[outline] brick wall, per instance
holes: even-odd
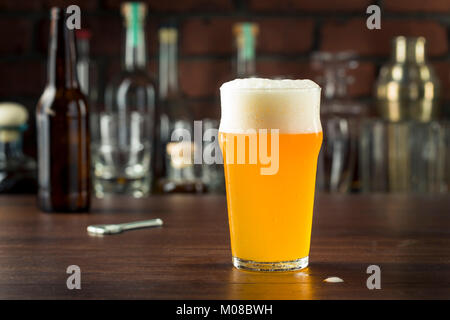
[[[391,38],[396,35],[421,35],[427,38],[427,53],[443,84],[443,94],[446,100],[445,105],[449,109],[450,91],[450,57],[449,52],[450,0],[349,0],[343,1],[325,0],[148,0],[149,12],[147,33],[150,63],[149,70],[156,75],[157,67],[157,42],[156,31],[159,24],[169,19],[176,21],[180,29],[180,75],[181,87],[194,109],[197,117],[218,114],[218,86],[231,77],[234,52],[231,31],[232,24],[237,21],[250,20],[260,23],[257,56],[257,73],[262,76],[288,75],[292,77],[311,78],[316,76],[310,65],[309,58],[312,52],[320,50],[334,51],[355,50],[360,56],[360,66],[352,72],[356,80],[349,90],[352,97],[370,102],[373,83],[380,66],[389,56]],[[0,101],[12,100],[24,103],[32,112],[45,83],[45,65],[49,24],[47,19],[49,8],[54,5],[78,4],[82,10],[82,26],[92,30],[91,53],[99,68],[99,77],[103,84],[113,73],[120,69],[120,58],[122,42],[122,27],[119,9],[120,0],[0,0]],[[369,4],[379,4],[382,9],[382,29],[370,31],[365,27],[366,9]],[[34,119],[31,119],[26,145],[30,153],[34,154]]]

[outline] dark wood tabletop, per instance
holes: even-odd
[[[272,299],[450,299],[450,196],[362,195],[335,196],[331,195],[320,195],[316,198],[309,267],[299,272],[269,274],[240,271],[232,267],[225,196],[195,196],[178,195],[174,196],[156,196],[142,200],[119,198],[94,201],[93,212],[89,214],[49,214],[38,212],[33,196],[0,196],[0,299]],[[164,227],[138,230],[115,235],[96,237],[88,235],[85,228],[91,224],[118,223],[158,217],[164,220]],[[81,270],[81,290],[68,290],[66,286],[67,277],[66,268],[70,265],[78,265]],[[369,290],[365,284],[369,276],[366,272],[369,265],[378,265],[381,269],[381,289]],[[322,280],[332,276],[343,278],[343,283],[327,283]]]

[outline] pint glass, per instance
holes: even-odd
[[[302,269],[308,266],[317,162],[322,140],[322,132],[320,120],[320,86],[309,80],[275,80],[253,78],[249,79],[237,79],[223,84],[221,88],[221,121],[219,131],[219,142],[223,154],[232,255],[233,264],[236,268],[257,271],[290,271]]]

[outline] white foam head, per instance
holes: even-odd
[[[279,129],[281,133],[313,133],[322,131],[320,120],[320,87],[311,80],[276,80],[257,78],[248,78],[246,79],[237,79],[223,84],[220,89],[221,95],[221,119],[219,131],[236,133],[245,132],[250,129]]]

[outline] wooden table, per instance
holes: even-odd
[[[95,202],[92,214],[44,214],[36,210],[34,197],[27,196],[0,196],[0,299],[28,299],[32,298],[129,299],[387,299],[450,298],[450,196],[357,195],[341,196],[319,195],[316,202],[309,267],[302,272],[274,274],[245,272],[234,269],[231,264],[225,196],[180,196],[157,196],[144,200],[120,198]],[[115,223],[161,217],[166,224],[162,228],[148,229],[101,237],[88,236],[86,229],[89,224]],[[66,286],[66,267],[77,264],[81,269],[81,290],[68,290]],[[366,288],[367,268],[371,263],[381,267],[381,290],[370,290]],[[343,279],[344,283],[327,283],[322,281],[332,275]]]

